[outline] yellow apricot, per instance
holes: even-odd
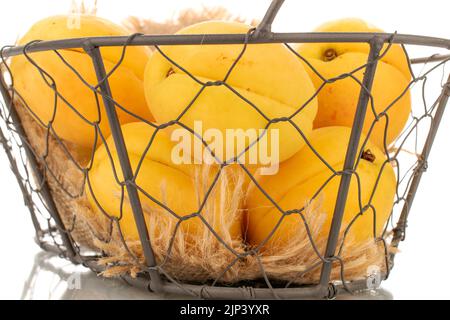
[[[47,126],[51,120],[56,134],[62,139],[74,143],[80,147],[93,148],[95,133],[94,122],[98,122],[104,136],[108,136],[110,132],[101,95],[96,99],[94,92],[73,72],[54,51],[30,53],[29,57],[45,72],[41,73],[24,55],[13,57],[10,66],[14,82],[14,87],[37,118]],[[121,66],[110,76],[109,81],[113,97],[116,102],[130,112],[151,121],[152,117],[147,107],[143,89],[143,73],[150,54],[147,48],[136,48],[130,48]],[[62,16],[50,17],[35,24],[25,36],[18,43],[23,45],[33,40],[52,40],[90,36],[111,35],[127,35],[126,30],[107,21],[96,17],[80,15],[80,28],[70,29],[67,24],[69,16]],[[79,73],[83,79],[92,86],[96,86],[98,82],[94,69],[92,59],[80,49],[58,50],[61,57]],[[107,73],[113,69],[122,52],[122,47],[101,49]],[[125,123],[138,120],[134,116],[116,107],[120,122]],[[60,96],[57,96],[52,88],[53,83]]]
[[[376,115],[386,111],[389,118],[386,140],[388,146],[398,137],[407,122],[411,109],[411,100],[408,86],[411,76],[406,56],[400,45],[392,45],[378,63],[372,90],[373,101],[370,102],[364,124],[364,133],[369,134]],[[362,82],[365,68],[353,74],[357,80],[350,77],[326,84],[318,94],[319,105],[317,117],[314,122],[314,128],[320,128],[328,126],[352,126],[361,88],[358,82]],[[300,45],[297,50],[299,54],[306,58],[319,73],[326,79],[331,79],[350,72],[366,64],[368,59],[369,47],[367,43],[310,43]],[[363,21],[358,19],[343,19],[327,23],[314,31],[321,32],[381,32],[383,31],[367,24]],[[382,117],[374,126],[370,135],[371,140],[380,147],[384,148],[386,122],[386,118]],[[318,90],[324,82],[311,68],[306,68]],[[384,45],[381,54],[387,49],[389,45]]]
[[[147,146],[155,133],[155,129],[147,124],[139,122],[122,125],[122,129],[132,168],[137,177],[135,183],[140,189],[139,193],[147,224],[152,216],[158,215],[160,220],[165,222],[174,229],[179,217],[184,217],[198,212],[207,190],[212,184],[217,173],[217,167],[208,167],[191,164],[175,164],[171,157],[174,144],[165,131],[158,131],[153,139],[152,145],[146,152]],[[100,145],[96,152],[93,166],[89,173],[89,184],[86,191],[91,205],[99,212],[103,210],[106,214],[115,217],[120,217],[120,227],[125,239],[133,241],[139,239],[132,210],[128,200],[126,186],[123,193],[120,185],[113,174],[115,169],[119,181],[124,181],[117,153],[112,138],[109,138],[106,145]],[[232,200],[235,184],[232,180],[227,180],[226,173],[222,173],[219,182],[212,190],[203,212],[203,217],[220,236],[230,236],[234,239],[240,238],[242,233],[240,215],[234,211],[230,210],[229,204]],[[208,231],[202,220],[197,216],[181,222],[180,232],[197,237]],[[164,226],[155,226],[158,234]],[[121,201],[122,195],[125,200],[121,211]]]
[[[207,85],[194,101],[203,86],[158,52],[153,55],[148,64],[145,75],[145,91],[149,107],[156,120],[160,123],[165,123],[178,118],[189,105],[188,109],[179,120],[192,129],[195,121],[202,121],[204,129],[215,128],[225,134],[226,129],[264,129],[270,120],[292,116],[293,125],[287,122],[275,122],[269,128],[269,136],[271,129],[279,129],[279,158],[281,162],[290,157],[305,144],[295,125],[308,137],[312,129],[312,123],[317,111],[317,99],[312,99],[302,110],[295,114],[313,95],[314,87],[298,58],[281,44],[259,44],[249,46],[226,80],[229,87],[222,85]],[[191,45],[187,46],[161,46],[162,52],[202,83],[214,83],[223,80],[243,49],[243,45]],[[196,24],[181,30],[180,34],[247,33],[251,26],[239,23],[213,21]],[[227,151],[225,146],[223,154]],[[246,147],[251,143],[247,142]]]
[[[281,208],[285,212],[292,210],[300,210],[311,204],[315,209],[314,214],[325,214],[325,221],[318,234],[313,235],[316,240],[325,239],[328,235],[337,197],[340,180],[340,176],[335,174],[306,146],[292,158],[282,163],[278,173],[272,176],[258,176],[258,183]],[[354,217],[360,213],[360,198],[362,208],[370,204],[373,209],[369,209],[356,219],[354,223],[349,229],[348,236],[362,242],[381,235],[384,226],[390,214],[396,189],[396,180],[393,168],[379,148],[369,141],[365,147],[356,171],[359,181],[353,174],[345,208],[341,232],[347,229]],[[252,245],[256,246],[266,239],[283,215],[266,196],[257,187],[253,185],[249,193],[246,203],[248,210],[247,238]],[[351,129],[346,127],[328,127],[314,130],[310,140],[313,147],[335,171],[343,171],[343,164]],[[295,234],[305,232],[303,221],[297,213],[285,217],[277,230],[264,246],[264,248],[272,248],[279,245],[283,246],[288,244]],[[374,211],[376,212],[376,224],[374,220]],[[364,140],[362,136],[360,148]]]

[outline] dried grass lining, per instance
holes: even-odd
[[[295,283],[316,283],[320,274],[320,265],[305,273],[311,266],[318,264],[320,260],[312,247],[306,232],[300,233],[287,247],[274,249],[272,253],[257,256],[249,256],[233,264],[226,273],[222,272],[237,258],[205,227],[202,235],[197,238],[177,231],[169,257],[167,252],[176,224],[176,219],[167,219],[167,214],[144,207],[153,249],[158,262],[166,274],[174,279],[195,282],[202,282],[220,277],[221,282],[229,284],[249,280],[260,279],[264,276],[259,265],[262,264],[267,275],[272,279],[291,281]],[[144,260],[140,243],[127,241],[127,247],[122,241],[117,226],[90,206],[83,191],[83,175],[64,151],[55,138],[49,137],[49,149],[46,165],[55,175],[47,174],[47,180],[56,204],[66,228],[73,230],[71,234],[75,241],[83,248],[105,253],[105,257],[98,262],[107,268],[103,276],[112,277],[127,274],[134,276],[143,268]],[[242,239],[233,240],[227,230],[233,219],[243,219],[245,211],[240,208],[244,192],[243,188],[244,180],[242,175],[231,176],[236,187],[231,194],[223,193],[231,175],[223,175],[214,194],[221,191],[220,209],[214,201],[210,201],[203,212],[205,219],[211,224],[214,210],[221,210],[223,217],[230,217],[229,221],[224,221],[222,230],[218,230],[226,244],[239,253],[245,252],[246,246]],[[345,267],[345,279],[350,280],[364,278],[369,267],[375,265],[384,270],[385,251],[382,244],[371,241],[363,244],[347,239],[342,254]],[[20,116],[31,146],[40,158],[45,154],[46,133],[18,102],[16,108]],[[319,205],[307,207],[305,216],[313,236],[321,229],[324,219]],[[201,172],[195,177],[198,187],[199,199],[203,196],[207,188]],[[85,153],[79,153],[69,144],[68,149],[82,164],[88,158]],[[341,280],[340,267],[336,262],[332,275],[333,280]],[[322,253],[326,244],[325,239],[315,239],[318,248]],[[70,192],[70,197],[62,190],[61,185]]]
[[[181,10],[175,18],[169,19],[163,22],[157,22],[150,19],[145,19],[132,16],[127,19],[123,22],[124,26],[129,29],[132,33],[155,34],[172,34],[183,28],[193,24],[211,20],[227,20],[239,22],[246,22],[252,25],[258,25],[258,20],[247,21],[243,18],[238,16],[234,16],[223,7],[204,7],[200,10],[188,9]]]

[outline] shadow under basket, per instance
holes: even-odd
[[[370,289],[381,280],[388,277],[398,245],[404,238],[407,218],[450,92],[449,81],[442,85],[431,107],[425,106],[424,116],[412,115],[411,122],[400,139],[386,153],[393,155],[391,161],[399,165],[398,158],[405,146],[403,142],[415,131],[422,119],[430,119],[421,149],[409,156],[415,160],[403,176],[398,175],[399,185],[404,184],[403,189],[398,188],[393,210],[397,206],[399,213],[397,217],[393,213],[390,220],[393,228],[384,232],[382,237],[362,242],[345,236],[345,231],[340,228],[351,177],[355,171],[354,162],[359,153],[358,146],[366,113],[370,108],[370,90],[383,47],[400,44],[406,53],[405,45],[419,45],[434,48],[450,49],[450,40],[396,34],[348,33],[272,33],[270,26],[283,1],[274,0],[258,29],[247,34],[209,35],[190,35],[111,37],[40,42],[21,47],[7,47],[2,50],[1,92],[5,103],[0,111],[0,139],[22,192],[36,230],[36,240],[41,247],[87,267],[105,277],[121,277],[129,283],[157,293],[187,294],[202,298],[250,299],[255,298],[333,298],[342,291],[354,291]],[[244,220],[247,215],[241,200],[247,192],[246,172],[233,170],[225,166],[213,189],[209,186],[211,167],[202,167],[193,177],[198,199],[217,194],[226,194],[220,202],[206,201],[201,217],[211,226],[218,217],[229,217],[229,221],[221,221],[222,228],[213,232],[207,227],[200,235],[190,235],[179,231],[182,220],[164,218],[165,213],[127,199],[135,210],[138,205],[145,223],[136,219],[140,241],[125,241],[119,227],[119,220],[100,213],[88,200],[85,186],[93,151],[80,149],[56,136],[51,126],[41,126],[15,88],[7,67],[7,58],[32,52],[79,48],[84,48],[92,59],[99,83],[93,90],[100,90],[108,116],[108,122],[114,139],[121,136],[120,127],[112,100],[99,48],[105,46],[123,47],[123,54],[130,45],[139,46],[221,44],[239,44],[245,46],[255,43],[300,43],[305,42],[359,42],[371,45],[344,165],[329,237],[317,237],[325,222],[320,196],[306,205],[302,215],[304,222],[303,229],[291,239],[289,244],[262,252],[249,246],[245,239],[233,237],[230,232],[230,223]],[[422,82],[425,89],[425,79],[444,66],[450,56],[434,55],[428,58],[409,60],[412,80],[407,89],[413,84]],[[419,76],[414,76],[412,64],[434,64]],[[126,151],[125,145],[116,140],[116,145]],[[123,172],[130,169],[121,163]]]

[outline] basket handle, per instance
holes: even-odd
[[[271,33],[272,32],[271,28],[274,20],[279,10],[283,4],[285,0],[272,0],[271,4],[268,9],[264,17],[260,23],[257,27],[253,35],[255,37],[259,37],[263,35],[267,35]]]

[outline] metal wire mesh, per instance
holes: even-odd
[[[129,200],[136,222],[144,257],[137,257],[122,235],[122,245],[141,268],[138,278],[128,280],[154,291],[183,292],[202,297],[271,297],[334,296],[341,287],[349,291],[362,286],[359,282],[348,283],[345,277],[345,263],[342,257],[347,235],[356,221],[364,214],[372,215],[375,226],[377,214],[372,202],[373,194],[377,191],[379,179],[377,179],[368,202],[362,202],[360,182],[358,186],[359,209],[345,229],[341,229],[342,217],[351,179],[360,180],[357,169],[373,129],[377,123],[385,121],[384,153],[386,157],[385,164],[395,165],[397,179],[396,196],[391,216],[381,236],[377,235],[374,228],[374,240],[384,246],[386,279],[393,264],[393,251],[404,238],[409,210],[422,173],[427,168],[427,158],[448,98],[450,82],[446,80],[445,64],[450,58],[445,56],[418,60],[423,66],[422,71],[416,75],[410,62],[411,80],[399,96],[381,111],[376,111],[371,89],[377,63],[387,54],[394,44],[400,43],[404,53],[408,57],[406,46],[415,43],[417,39],[395,34],[324,34],[320,35],[292,34],[285,36],[295,42],[320,42],[328,38],[338,42],[365,42],[371,47],[367,63],[331,79],[326,78],[290,45],[266,31],[252,29],[245,35],[213,36],[200,39],[193,36],[179,36],[167,37],[132,35],[126,39],[111,38],[109,44],[121,43],[122,53],[114,68],[106,72],[98,43],[108,45],[108,37],[83,41],[83,48],[92,58],[98,81],[94,84],[90,83],[64,58],[63,47],[79,47],[69,42],[49,43],[32,42],[22,48],[4,47],[1,52],[4,71],[2,78],[2,92],[5,102],[1,110],[0,138],[23,193],[36,230],[36,239],[43,248],[55,251],[77,263],[82,263],[98,272],[104,268],[96,263],[106,253],[84,249],[72,236],[79,222],[74,214],[71,223],[62,220],[47,180],[58,182],[60,190],[69,198],[76,199],[83,195],[84,185],[78,190],[68,190],[57,172],[47,165],[47,160],[52,151],[49,142],[51,138],[78,170],[89,190],[93,192],[89,175],[96,153],[96,146],[99,141],[106,147],[116,182],[121,190],[121,203]],[[285,211],[259,183],[248,166],[240,161],[240,156],[254,147],[272,125],[283,122],[292,126],[306,145],[329,170],[330,177],[315,193],[313,200],[332,179],[340,178],[340,188],[326,248],[318,246],[305,216],[305,207]],[[136,182],[143,161],[150,149],[158,132],[170,127],[178,127],[188,130],[215,157],[219,167],[197,211],[192,213],[180,214],[159,201]],[[139,116],[114,100],[108,80],[121,67],[130,45],[150,45],[175,67],[200,86],[199,91],[177,118],[165,123],[155,124]],[[276,118],[269,117],[255,104],[227,82],[250,45],[267,42],[281,43],[321,79],[322,83],[312,97],[291,114]],[[253,183],[281,215],[274,229],[259,246],[236,251],[201,214],[223,171],[232,164],[238,164]],[[222,160],[216,157],[205,140],[183,122],[183,118],[195,102],[209,87],[224,87],[244,102],[266,121],[264,133],[233,158]],[[344,167],[340,171],[332,167],[310,142],[293,119],[309,105],[327,85],[350,78],[362,88]],[[172,253],[175,238],[181,226],[191,219],[200,219],[216,240],[232,254],[233,258],[217,277],[199,285],[183,284],[164,269]],[[292,215],[299,215],[317,261],[297,276],[322,268],[320,282],[297,288],[292,281],[280,284],[268,275],[260,259],[262,247],[276,231],[286,217]],[[207,41],[210,45],[241,44],[241,50],[222,79],[204,82],[166,54],[162,45],[172,44],[199,44]],[[54,93],[53,117],[48,122],[40,119],[16,90],[7,60],[12,54],[22,54],[39,72],[46,84]],[[78,110],[77,106],[63,96],[58,89],[61,85],[33,59],[32,50],[46,50],[54,53],[67,68],[65,72],[70,73],[90,89],[96,102],[98,115],[97,121],[88,120]],[[93,129],[95,136],[88,164],[79,163],[64,140],[59,137],[53,125],[56,113],[60,107],[60,100]],[[172,216],[177,222],[164,259],[157,261],[149,237],[141,202],[142,197],[152,202],[168,215]],[[118,111],[126,113],[154,129],[137,168],[132,169],[117,115]],[[408,124],[393,146],[388,146],[386,137],[389,123],[388,111],[404,94],[420,85],[423,108],[414,108]],[[250,256],[257,260],[261,273],[261,280],[233,288],[220,286],[223,276],[235,265]],[[18,105],[22,106],[45,130],[46,137],[45,152],[38,155],[30,143],[17,112]],[[113,159],[107,143],[107,136],[99,125],[108,120],[120,162],[120,169]],[[359,144],[365,112],[373,114],[374,119],[365,141]],[[103,208],[100,202],[96,201],[99,209],[111,223],[119,228],[123,212],[116,215]],[[438,95],[432,90],[433,97],[431,104],[427,95],[430,82],[440,80],[441,90]],[[331,269],[337,263],[340,269],[340,283],[330,282]],[[362,82],[354,75],[360,70],[366,71]],[[102,101],[105,108],[107,119],[101,119]],[[99,237],[95,240],[107,243],[111,237]]]

